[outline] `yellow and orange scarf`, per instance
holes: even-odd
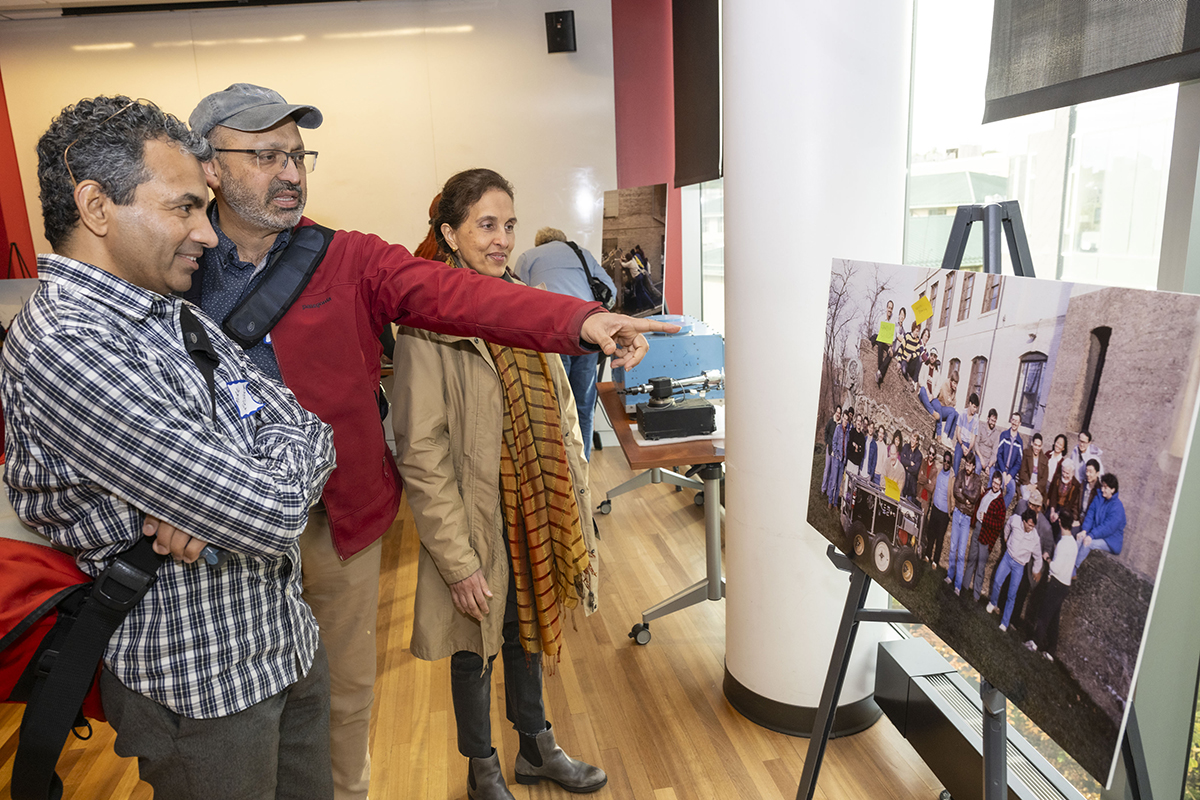
[[[517,597],[520,641],[526,653],[542,652],[554,662],[560,657],[562,608],[573,608],[591,593],[591,568],[589,554],[583,539],[580,515],[574,492],[563,438],[561,415],[545,354],[488,343],[504,392],[504,424],[500,471],[502,504]]]

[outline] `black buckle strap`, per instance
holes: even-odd
[[[97,602],[86,601],[60,644],[56,641],[44,649],[58,651],[51,657],[54,669],[47,675],[34,681],[22,721],[12,775],[11,794],[14,800],[41,800],[61,798],[63,785],[54,770],[69,732],[78,725],[82,705],[95,677],[96,669],[110,638],[132,608],[153,584],[158,567],[166,558],[153,552],[153,538],[143,536],[133,547],[119,555],[97,580],[91,596],[97,598]]]
[[[284,315],[304,289],[322,260],[334,235],[331,229],[318,225],[311,225],[295,229],[287,247],[276,254],[259,283],[235,307],[221,325],[227,335],[246,350],[263,340]]]

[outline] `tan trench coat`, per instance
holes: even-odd
[[[394,360],[393,416],[399,467],[421,542],[411,652],[423,660],[439,660],[459,651],[471,651],[487,658],[499,652],[510,568],[500,497],[499,475],[503,421],[502,388],[486,343],[481,339],[449,336],[403,327],[398,332]],[[588,473],[574,400],[560,358],[547,354],[560,409],[570,471],[592,568],[598,570]],[[455,609],[447,586],[468,577],[480,568],[493,595],[489,613],[481,623]],[[586,615],[594,611],[599,575],[592,575],[592,607],[580,603]]]

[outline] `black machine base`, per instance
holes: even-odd
[[[707,400],[695,398],[674,401],[671,405],[655,406],[648,404],[637,404],[636,409],[636,418],[639,429],[644,437],[649,440],[712,434],[716,428],[716,415],[714,406]]]

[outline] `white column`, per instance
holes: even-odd
[[[744,714],[771,727],[786,728],[777,715],[791,716],[802,729],[806,710],[817,707],[849,579],[825,558],[827,541],[805,522],[831,261],[836,257],[899,263],[902,259],[912,2],[777,0],[740,0],[723,4],[727,419],[727,615],[726,694]],[[877,642],[887,635],[881,624],[862,624],[841,701],[869,714]]]

